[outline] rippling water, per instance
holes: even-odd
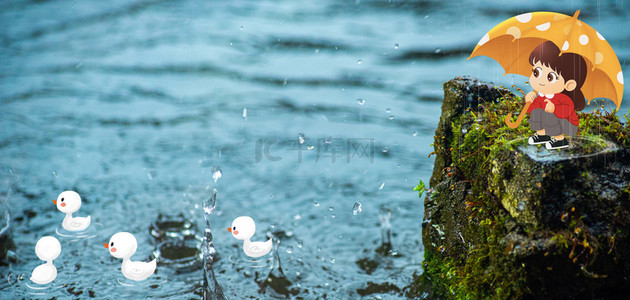
[[[218,188],[217,206],[210,220],[217,257],[213,271],[227,298],[238,299],[281,296],[263,282],[277,262],[274,258],[252,262],[244,258],[238,242],[225,229],[236,216],[249,215],[257,221],[256,241],[272,234],[280,241],[277,251],[293,297],[338,299],[376,296],[365,291],[368,282],[392,285],[382,297],[402,297],[399,292],[421,268],[423,250],[420,235],[423,203],[412,190],[420,179],[427,183],[432,170],[431,145],[440,112],[442,83],[458,75],[468,74],[501,84],[526,86],[524,77],[506,76],[496,62],[486,58],[466,60],[473,46],[484,33],[503,20],[522,12],[538,10],[560,11],[570,15],[581,8],[580,18],[603,34],[617,52],[624,68],[630,55],[630,35],[617,27],[628,23],[629,5],[623,2],[564,1],[533,4],[528,1],[498,4],[487,1],[424,1],[409,3],[398,1],[315,1],[308,3],[288,1],[175,2],[159,1],[3,1],[0,5],[0,115],[0,200],[12,211],[18,263],[0,267],[0,298],[33,297],[42,292],[28,286],[31,270],[41,263],[34,254],[34,244],[43,235],[55,235],[62,243],[62,254],[55,262],[60,276],[44,291],[50,296],[109,297],[201,297],[203,274],[199,267],[178,268],[178,263],[159,262],[157,273],[144,283],[127,284],[119,271],[121,261],[111,257],[101,244],[118,231],[132,232],[140,243],[134,259],[147,260],[155,253],[168,256],[168,247],[159,250],[163,242],[151,235],[150,226],[162,215],[182,214],[195,224],[197,239],[187,245],[198,245],[205,226],[202,203]],[[63,216],[49,201],[68,188],[80,192],[84,201],[78,216],[90,214],[100,230],[83,237],[59,236]],[[374,251],[381,245],[381,223],[388,208],[391,212],[392,253],[384,257]],[[355,262],[366,258],[380,262],[370,275]],[[222,176],[214,182],[212,166],[220,166]]]

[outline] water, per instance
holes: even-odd
[[[98,3],[50,1],[39,2],[3,1],[0,5],[0,60],[0,201],[12,211],[17,263],[0,267],[0,298],[31,297],[37,292],[25,284],[38,261],[33,248],[40,236],[55,235],[62,244],[62,255],[55,261],[59,274],[55,285],[46,288],[47,297],[159,297],[202,298],[204,274],[195,253],[183,260],[168,257],[178,242],[203,250],[201,243],[207,237],[203,203],[217,186],[220,197],[209,219],[214,250],[212,269],[226,299],[273,297],[278,292],[268,287],[262,290],[260,282],[271,275],[277,254],[286,281],[276,287],[306,298],[358,298],[368,282],[389,283],[402,289],[421,268],[423,250],[420,237],[423,202],[413,190],[419,179],[428,182],[433,166],[431,142],[439,119],[443,82],[463,73],[508,86],[518,84],[524,88],[525,77],[505,76],[498,63],[486,58],[466,59],[476,42],[489,28],[514,15],[531,10],[582,11],[579,18],[595,27],[612,44],[625,68],[630,52],[630,37],[617,26],[627,24],[629,5],[623,2],[560,1],[535,4],[523,0],[497,5],[488,1],[425,1],[410,3],[399,1],[315,1],[308,3],[289,1],[260,1],[171,3],[163,1],[118,1]],[[119,262],[102,247],[116,231],[132,232],[139,242],[135,260],[146,260],[159,253],[158,272],[140,287],[124,285]],[[95,236],[65,237],[57,235],[63,216],[49,201],[68,188],[80,192],[84,201],[78,216],[91,215],[93,223],[103,226]],[[241,244],[224,229],[240,215],[250,215],[258,224],[254,240],[276,237],[278,250],[256,268],[242,257]],[[192,239],[164,241],[152,235],[151,227],[161,215],[183,215],[197,228]],[[378,262],[373,270],[359,267],[358,260]],[[399,292],[366,295],[399,298]],[[628,111],[630,95],[626,92],[622,110]],[[356,201],[360,201],[361,213],[353,214]]]

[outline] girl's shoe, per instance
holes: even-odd
[[[551,137],[547,135],[538,135],[536,132],[533,136],[529,137],[528,142],[530,145],[534,145],[546,143],[551,141]]]
[[[558,140],[553,137],[552,137],[550,142],[546,143],[545,147],[550,150],[553,149],[558,149],[565,148],[569,147],[569,142],[566,138],[561,140]]]

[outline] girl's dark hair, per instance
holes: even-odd
[[[533,65],[538,62],[554,70],[559,75],[563,77],[567,81],[572,79],[576,81],[577,85],[573,91],[564,90],[562,93],[568,96],[573,101],[575,110],[580,111],[584,109],[585,105],[585,98],[581,90],[581,88],[586,78],[587,72],[587,64],[583,57],[574,53],[561,53],[560,49],[551,41],[547,41],[536,47],[531,53],[529,59],[530,64]]]

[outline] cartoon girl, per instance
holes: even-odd
[[[587,70],[587,65],[585,61],[580,55],[573,53],[561,53],[560,49],[552,42],[548,41],[536,47],[530,54],[529,61],[533,68],[529,81],[534,90],[526,95],[525,100],[531,103],[528,109],[530,128],[537,132],[528,139],[530,145],[545,144],[546,149],[559,149],[568,147],[570,142],[564,137],[574,135],[578,132],[579,121],[576,111],[582,111],[585,106],[585,97],[580,90],[586,78]]]

